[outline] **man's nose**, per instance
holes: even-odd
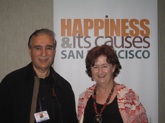
[[[42,53],[41,54],[42,56],[46,56],[46,49],[44,48],[42,48]]]

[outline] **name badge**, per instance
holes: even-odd
[[[36,122],[39,122],[37,123],[42,122],[48,120],[49,120],[49,116],[47,112],[48,111],[42,111],[34,114],[34,115]]]

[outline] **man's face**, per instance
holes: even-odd
[[[31,43],[31,47],[29,48],[29,52],[33,65],[33,67],[39,71],[44,71],[42,72],[49,70],[50,67],[54,60],[55,52],[55,46],[53,38],[50,36],[45,34],[41,34],[35,37],[32,37]]]

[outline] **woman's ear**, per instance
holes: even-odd
[[[116,68],[116,63],[114,66],[113,64],[113,68],[112,72],[114,72]]]

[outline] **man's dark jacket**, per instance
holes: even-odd
[[[9,74],[4,78],[0,84],[0,122],[3,123],[29,123],[30,111],[32,98],[34,82],[34,77],[35,73],[32,66],[32,63],[31,63],[25,67],[15,71]],[[62,120],[64,121],[60,122],[61,123],[78,123],[76,115],[75,104],[75,99],[73,91],[70,84],[63,78],[57,73],[54,71],[52,67],[51,66],[51,70],[54,75],[55,81],[55,85],[56,95],[60,104]]]

